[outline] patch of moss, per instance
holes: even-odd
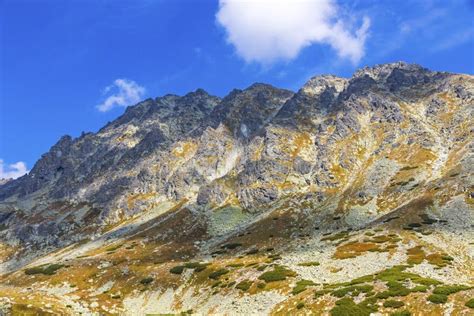
[[[401,307],[405,305],[402,301],[392,300],[388,300],[383,303],[383,305],[384,307],[397,308]]]
[[[418,264],[422,263],[425,258],[425,253],[421,246],[415,246],[415,247],[408,249],[407,252],[408,257],[407,262],[409,264]]]
[[[447,302],[447,300],[448,296],[443,294],[432,294],[427,297],[427,299],[431,302],[437,304],[443,304]]]
[[[470,308],[473,309],[474,309],[474,298],[473,298],[469,300],[465,303],[465,306]]]
[[[301,281],[297,281],[296,286],[293,288],[292,293],[294,295],[298,294],[304,291],[309,286],[313,286],[318,285],[312,281],[308,280],[299,280]]]
[[[350,298],[343,298],[335,302],[336,305],[331,309],[330,314],[333,316],[368,316],[372,313],[377,311],[377,307],[367,303],[363,304],[361,303],[357,304]]]
[[[56,271],[64,267],[64,265],[60,264],[52,264],[48,265],[45,265],[29,268],[25,270],[25,274],[29,275],[40,274],[49,275],[53,275],[57,272]]]
[[[213,272],[209,275],[209,278],[213,279],[217,279],[221,277],[220,276],[224,275],[230,272],[228,271],[230,270],[225,269],[221,268],[223,269],[219,269]]]
[[[268,271],[259,276],[259,279],[264,281],[268,283],[271,282],[285,280],[287,276],[288,277],[291,277],[296,276],[296,273],[284,267],[278,265],[277,264],[272,271]]]
[[[370,282],[374,280],[374,276],[372,275],[366,275],[352,280],[350,283],[352,285],[363,283]]]
[[[312,261],[310,262],[303,262],[298,264],[298,266],[318,266],[321,264],[318,262]]]
[[[440,286],[436,287],[433,291],[433,294],[448,295],[456,293],[462,291],[471,289],[472,288],[467,286],[461,285],[448,285],[444,286]]]
[[[251,286],[253,283],[253,282],[248,280],[244,280],[240,282],[236,285],[236,288],[243,291],[247,291]]]
[[[427,286],[423,285],[418,285],[410,289],[412,293],[413,292],[426,292],[428,288]]]
[[[314,297],[317,298],[323,296],[323,295],[331,293],[331,290],[318,290],[314,292]]]

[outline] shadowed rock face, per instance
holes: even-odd
[[[433,72],[416,65],[396,63],[360,69],[350,80],[327,75],[312,78],[297,93],[263,84],[255,84],[244,90],[234,90],[222,100],[200,89],[184,96],[168,95],[159,98],[146,100],[126,109],[125,113],[96,133],[86,133],[75,139],[65,135],[35,165],[29,174],[13,181],[0,182],[0,223],[8,227],[0,236],[4,240],[16,240],[20,243],[38,242],[56,245],[76,234],[100,230],[103,225],[117,223],[135,214],[146,212],[159,203],[185,201],[198,213],[224,205],[232,205],[251,213],[259,213],[271,204],[290,197],[297,202],[301,195],[317,204],[332,196],[339,201],[334,211],[359,215],[350,207],[351,203],[370,205],[375,213],[385,214],[415,195],[427,190],[427,186],[453,168],[472,174],[465,148],[472,145],[474,80],[472,76]],[[403,167],[420,171],[401,180]],[[458,187],[467,191],[470,185],[467,178],[459,179]],[[386,204],[380,200],[396,201]]]

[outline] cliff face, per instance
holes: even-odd
[[[29,174],[0,186],[0,239],[6,249],[3,266],[7,272],[43,253],[95,236],[100,236],[137,218],[146,218],[139,225],[163,216],[182,220],[184,208],[190,217],[182,225],[196,224],[200,233],[181,236],[179,227],[172,227],[170,242],[180,240],[218,242],[264,219],[269,212],[276,210],[301,219],[304,227],[321,226],[330,231],[344,228],[360,229],[394,216],[416,201],[425,200],[424,206],[437,210],[459,198],[461,225],[472,231],[473,178],[474,76],[429,71],[417,65],[394,63],[358,70],[350,80],[327,75],[312,78],[296,93],[263,84],[255,84],[244,90],[235,90],[222,99],[200,90],[181,96],[169,95],[144,101],[127,109],[124,114],[95,133],[86,133],[75,139],[65,135],[35,165]],[[134,230],[128,227],[110,238],[118,238]]]

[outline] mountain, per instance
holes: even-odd
[[[84,133],[78,138],[63,136],[35,165],[27,175],[0,185],[0,309],[6,313],[113,314],[138,315],[164,313],[231,314],[280,314],[309,313],[339,315],[389,314],[405,310],[417,315],[472,314],[474,275],[473,261],[474,251],[474,76],[431,71],[417,65],[400,62],[359,69],[350,79],[326,75],[313,77],[297,93],[257,82],[245,90],[234,90],[222,99],[200,89],[182,96],[170,95],[142,101],[95,133]]]

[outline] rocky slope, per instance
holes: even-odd
[[[349,79],[326,75],[312,78],[297,93],[257,83],[244,90],[234,90],[222,100],[199,89],[184,96],[169,95],[147,100],[128,108],[123,115],[96,133],[86,133],[75,139],[65,135],[40,159],[28,175],[0,185],[0,304],[5,311],[22,312],[133,314],[187,312],[206,314],[261,314],[308,313],[342,315],[348,310],[359,310],[361,315],[409,310],[413,313],[467,315],[473,312],[465,303],[473,296],[474,184],[473,170],[474,76],[431,71],[405,62],[360,69]]]

